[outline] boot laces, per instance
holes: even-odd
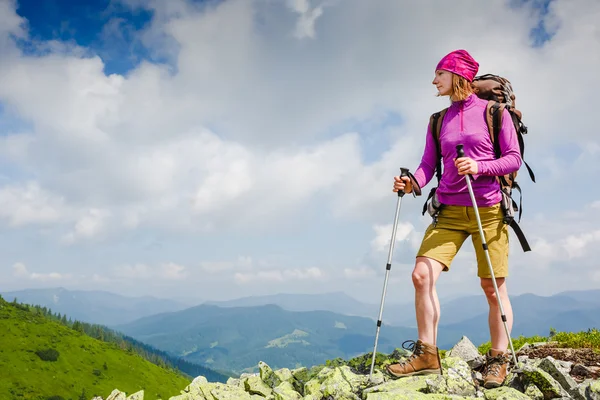
[[[501,367],[506,361],[505,357],[503,355],[499,355],[494,357],[489,357],[486,364],[487,364],[485,370],[485,375],[490,375],[499,376]]]
[[[406,340],[406,341],[402,343],[402,348],[406,350],[411,351],[412,353],[407,359],[402,362],[402,364],[407,364],[411,362],[417,358],[424,353],[422,346],[418,345],[416,341],[410,340]]]

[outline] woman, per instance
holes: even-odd
[[[490,257],[509,330],[512,326],[513,318],[505,280],[508,274],[508,234],[500,204],[502,195],[496,177],[518,170],[521,164],[521,160],[516,133],[508,111],[504,111],[499,138],[501,157],[496,160],[485,117],[487,100],[480,99],[473,92],[471,84],[478,70],[479,65],[466,50],[457,50],[446,55],[437,65],[433,82],[440,96],[449,96],[451,104],[444,117],[439,136],[443,161],[443,175],[436,193],[442,206],[436,222],[428,227],[417,255],[412,277],[415,290],[415,305],[419,340],[413,344],[413,353],[405,362],[388,366],[388,372],[393,376],[398,377],[421,374],[441,373],[441,366],[436,343],[440,308],[435,284],[442,271],[449,271],[453,259],[466,239],[471,235],[477,258],[478,276],[489,305],[489,315],[488,319],[492,348],[486,355],[486,367],[484,371],[484,387],[489,388],[500,386],[506,377],[509,357],[506,351],[509,343],[501,318],[501,313],[482,245],[472,204],[465,179],[467,174],[473,175],[472,186],[477,203]],[[436,145],[429,127],[423,157],[414,177],[421,188],[433,178],[437,160]],[[394,180],[394,192],[401,190],[408,194],[413,190],[409,178],[396,176]],[[465,157],[456,158],[456,144],[464,144]]]

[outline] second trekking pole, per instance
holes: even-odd
[[[497,298],[501,314],[501,317],[507,337],[510,347],[514,363],[516,369],[518,366],[517,360],[510,334],[507,324],[507,320],[499,293],[494,272],[489,254],[487,242],[483,230],[475,197],[474,194],[471,183],[472,175],[466,175],[465,178],[477,221],[479,233],[482,241],[482,245],[484,250],[486,259],[491,276],[496,297]],[[464,152],[463,145],[456,145],[457,154],[457,158],[461,158],[465,156]]]
[[[376,355],[376,351],[380,329],[382,322],[382,317],[385,298],[387,289],[387,285],[390,271],[396,237],[398,219],[401,207],[403,197],[405,193],[403,190],[399,190],[397,204],[392,232],[391,239],[386,267],[386,270],[380,307],[377,323],[376,334],[372,359],[369,376],[369,381],[371,381]],[[401,168],[401,177],[409,177],[409,170],[406,168]]]

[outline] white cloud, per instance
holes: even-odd
[[[243,273],[245,272],[238,272],[234,274],[234,279],[237,284],[247,284],[257,282],[279,282],[277,283],[311,280],[320,281],[324,276],[323,272],[319,268],[313,267],[308,268],[302,268],[278,270],[261,270],[253,272]]]
[[[45,273],[29,272],[25,264],[18,262],[13,265],[13,276],[20,278],[24,278],[33,281],[45,282],[52,281],[60,281],[67,280],[72,278],[72,274],[63,274],[56,272]]]
[[[376,236],[371,243],[373,251],[380,252],[389,250],[392,232],[393,230],[393,224],[387,225],[376,225],[372,228],[376,231]],[[404,223],[400,222],[397,224],[396,235],[396,242],[407,240],[414,231],[414,226],[410,223]]]
[[[0,218],[6,219],[11,226],[19,226],[29,224],[45,224],[59,222],[64,211],[63,198],[57,195],[48,192],[41,188],[37,182],[28,182],[23,184],[0,187]]]
[[[237,259],[229,261],[205,261],[200,263],[200,267],[203,272],[213,274],[228,272],[234,270],[251,270],[254,265],[252,258],[247,256],[239,256]]]
[[[375,271],[371,268],[364,266],[356,268],[344,268],[344,276],[349,279],[354,280],[359,280],[367,278],[368,279],[375,277]]]
[[[169,262],[157,265],[150,265],[142,263],[120,265],[112,269],[112,276],[116,278],[130,280],[135,282],[143,280],[150,280],[154,279],[174,281],[179,281],[185,279],[188,275],[188,268],[173,262]]]
[[[110,212],[106,210],[96,209],[89,209],[86,214],[79,218],[75,224],[73,230],[63,237],[63,241],[68,244],[71,244],[80,239],[89,239],[95,237],[101,233],[105,225],[106,219],[110,217]]]
[[[28,272],[26,266],[22,263],[15,263],[13,266],[13,275],[19,277],[27,276],[28,274]]]
[[[317,20],[323,13],[323,7],[321,6],[311,7],[311,3],[310,0],[288,0],[288,4],[293,11],[299,14],[294,35],[298,38],[301,39],[306,37],[314,39],[316,35],[315,28],[315,24]]]

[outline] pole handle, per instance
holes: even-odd
[[[461,158],[465,156],[464,149],[462,144],[460,144],[456,146],[457,154],[457,158]]]
[[[409,176],[409,170],[410,169],[401,167],[400,169],[401,171],[400,177],[405,177]],[[402,190],[399,190],[398,193],[398,197],[403,197],[405,194],[406,193]]]

